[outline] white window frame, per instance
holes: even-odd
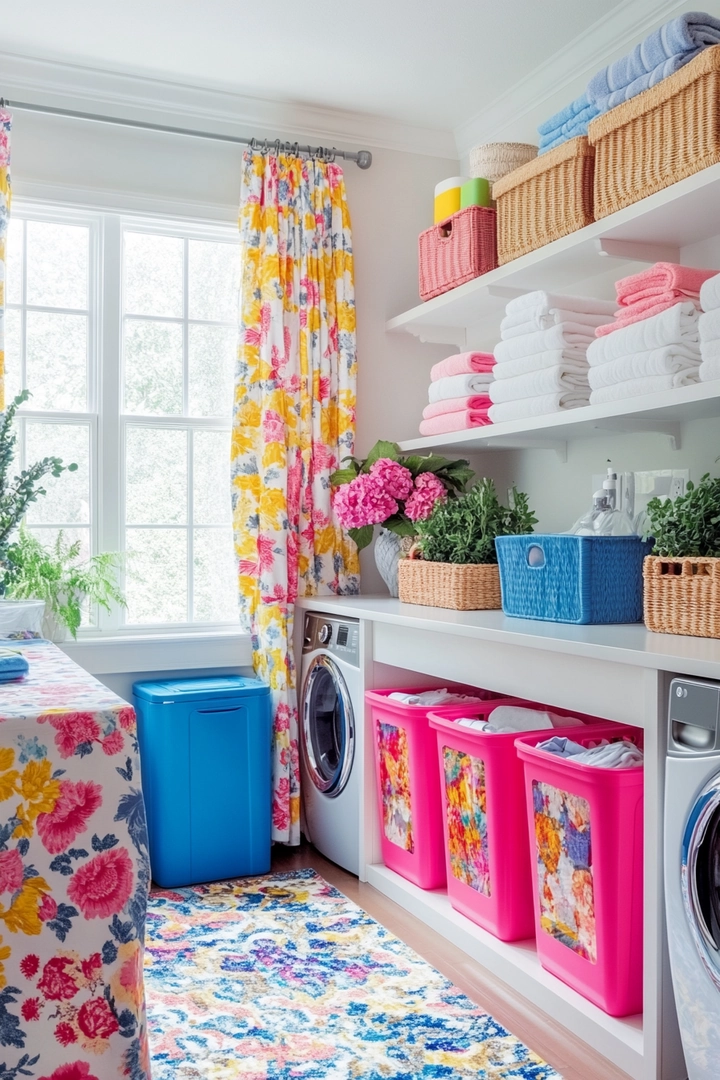
[[[237,234],[230,225],[204,221],[182,220],[173,215],[142,215],[102,209],[79,209],[71,205],[14,199],[13,216],[58,223],[83,225],[89,228],[88,301],[88,412],[36,410],[24,405],[19,415],[25,420],[90,425],[90,551],[125,551],[124,494],[125,433],[128,425],[188,431],[188,517],[185,527],[188,538],[188,610],[192,612],[193,504],[193,430],[228,430],[232,421],[215,418],[122,414],[123,386],[122,335],[123,326],[122,251],[124,230],[175,236],[185,239],[183,331],[186,349],[189,320],[188,308],[187,239],[230,242]],[[80,628],[78,639],[224,635],[240,632],[239,621],[126,624],[122,610],[115,604],[109,613],[99,608],[92,625]],[[187,364],[184,369],[183,410],[188,406]],[[22,460],[25,464],[24,425],[20,441]],[[25,348],[24,303],[23,306],[23,355]],[[27,263],[23,256],[23,278],[27,273]],[[230,464],[228,460],[228,490],[230,483]],[[78,523],[69,523],[61,527],[72,528]],[[124,572],[119,583],[124,587]]]

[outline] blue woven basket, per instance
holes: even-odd
[[[643,614],[643,561],[653,545],[636,537],[600,537],[554,534],[498,537],[495,542],[498,556],[503,610],[507,615],[532,619],[581,624],[629,623],[639,621]]]

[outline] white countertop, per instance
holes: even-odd
[[[511,618],[496,610],[464,612],[405,604],[390,596],[321,596],[299,599],[298,606],[305,609],[435,632],[475,638],[548,651],[564,653],[705,678],[720,680],[720,640],[695,637],[650,633],[643,624],[577,625]]]

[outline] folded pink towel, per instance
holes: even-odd
[[[420,434],[424,436],[439,435],[457,431],[466,430],[487,425],[491,423],[486,409],[476,410],[467,409],[462,411],[444,414],[422,421],[419,428]]]
[[[657,315],[683,301],[674,291],[669,291],[652,297],[647,297],[628,306],[619,309],[614,322],[597,327],[595,331],[595,337],[601,337],[623,327]],[[691,298],[685,297],[684,302],[693,303],[699,310],[699,297]]]
[[[434,365],[431,370],[431,381],[437,381],[442,378],[458,374],[491,372],[495,362],[495,355],[478,352],[465,352],[450,356]]]
[[[718,271],[693,268],[667,262],[658,262],[646,270],[619,280],[616,284],[617,299],[620,305],[627,306],[647,297],[671,291],[677,293],[679,298],[689,297],[694,298],[698,297],[700,288],[704,281],[714,275]]]
[[[475,395],[467,397],[459,397],[443,400],[427,405],[423,411],[423,419],[430,419],[450,413],[460,412],[470,410],[474,411],[488,409],[492,403],[490,397],[486,395]]]

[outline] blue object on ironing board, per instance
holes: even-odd
[[[0,648],[0,682],[6,682],[21,678],[27,674],[29,670],[29,664],[25,657],[18,651],[10,649]]]

